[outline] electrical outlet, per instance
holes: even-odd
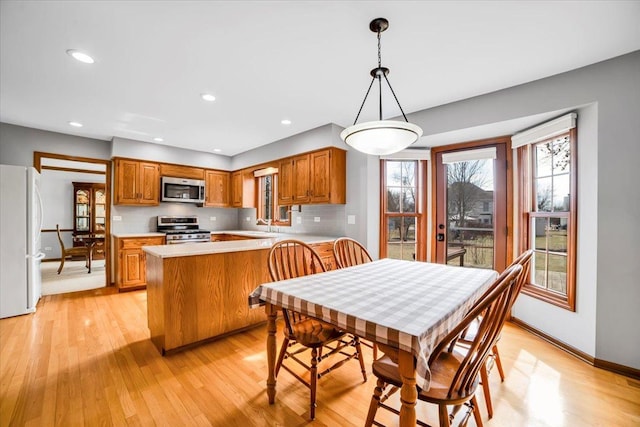
[[[218,219],[214,216],[211,216],[210,219],[210,221],[215,221]]]
[[[251,218],[250,220],[250,217],[246,217],[246,221],[249,222],[250,222]]]
[[[45,247],[44,250],[47,251],[51,251],[52,249],[52,247]]]
[[[298,216],[297,218],[296,216],[296,220],[297,224],[302,224],[302,217]]]
[[[314,222],[320,222],[320,217],[314,217]]]
[[[347,224],[354,224],[356,223],[356,219],[355,215],[348,215],[347,218]]]
[[[113,221],[122,221],[122,216],[113,216]]]

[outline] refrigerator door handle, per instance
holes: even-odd
[[[37,185],[35,188],[35,193],[37,197],[38,203],[38,210],[39,208],[38,216],[38,220],[39,222],[37,230],[37,236],[36,241],[38,241],[41,237],[41,232],[43,224],[44,217],[43,212],[43,203],[39,188]]]

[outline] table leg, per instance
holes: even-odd
[[[268,367],[267,390],[268,399],[270,404],[275,403],[276,387],[275,369],[276,357],[276,333],[277,329],[276,324],[277,307],[274,306],[266,302],[265,309],[267,316],[267,330],[268,334],[267,339],[267,361]]]
[[[398,355],[399,361],[398,359],[399,370],[403,383],[400,393],[401,404],[402,404],[400,411],[400,426],[403,427],[416,426],[416,418],[415,407],[417,399],[417,394],[414,358],[412,354],[406,351],[400,350]]]

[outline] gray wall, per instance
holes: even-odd
[[[33,166],[33,152],[38,151],[66,155],[106,160],[111,159],[111,141],[106,141],[81,137],[18,126],[0,122],[0,164],[7,164]]]

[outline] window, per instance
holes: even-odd
[[[576,133],[574,128],[562,134],[520,147],[518,151],[519,166],[521,173],[520,194],[523,213],[520,238],[521,249],[534,249],[530,278],[523,289],[524,293],[573,311],[575,310],[576,222]]]
[[[416,160],[382,160],[382,184],[383,194],[381,202],[382,216],[382,222],[380,256],[391,258],[409,260],[424,260],[426,256],[426,248],[424,240],[424,234],[422,199],[419,193],[423,190],[421,184],[424,174],[424,162]]]
[[[274,173],[260,176],[256,178],[257,182],[259,198],[258,197],[257,220],[263,220],[273,225],[282,225],[291,226],[289,211],[290,212],[289,206],[280,206],[277,204],[278,178],[278,174]]]

